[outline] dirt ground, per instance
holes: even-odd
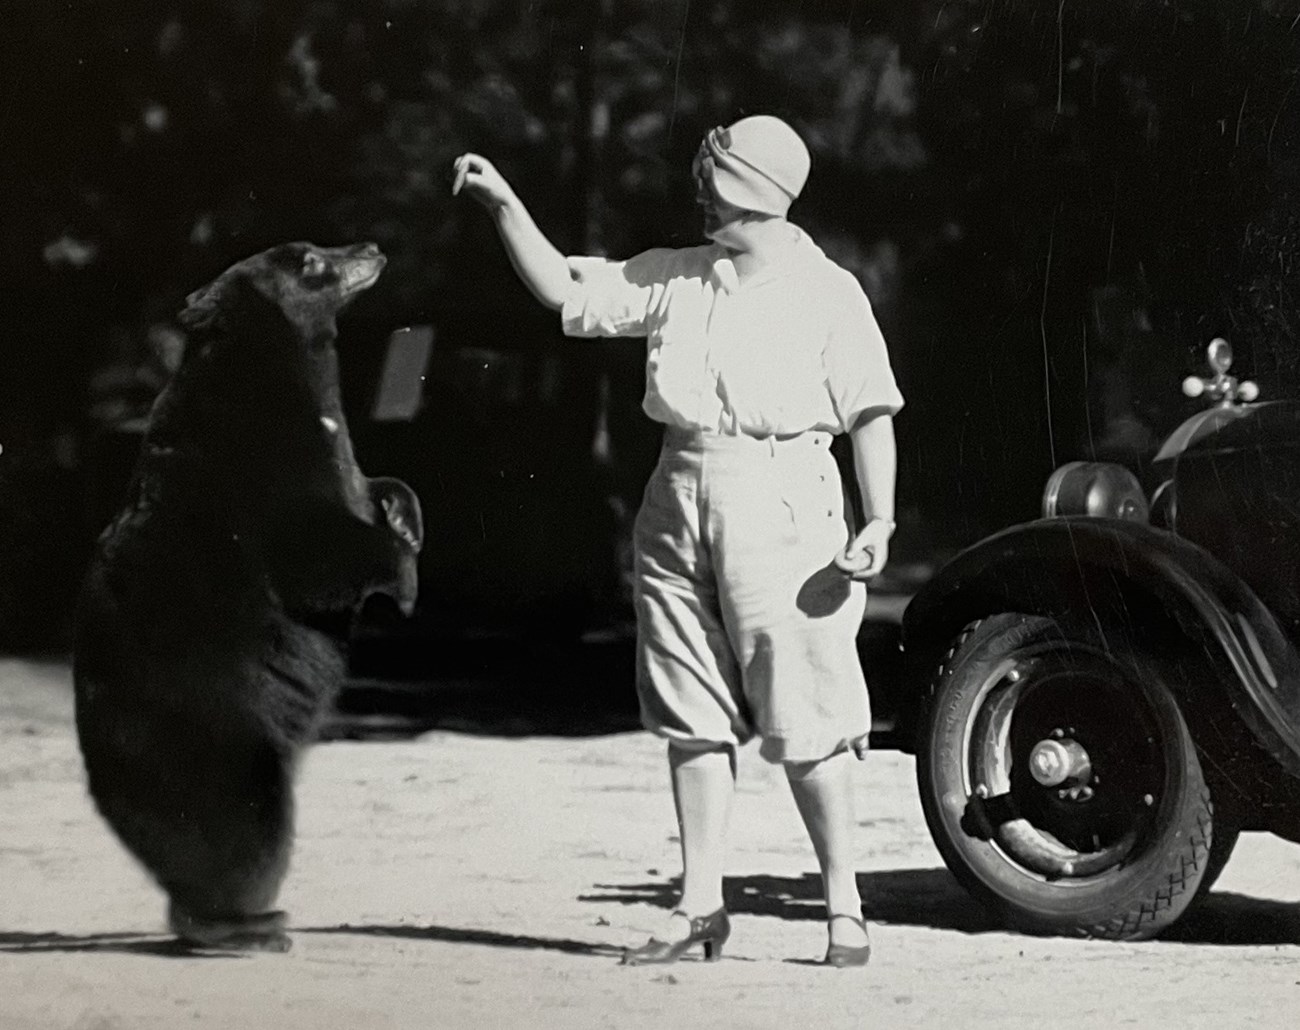
[[[859,877],[876,950],[868,969],[834,970],[816,966],[825,938],[813,861],[780,773],[743,752],[726,892],[735,927],[723,961],[633,969],[616,964],[621,945],[641,942],[672,899],[679,860],[660,744],[640,731],[561,737],[436,730],[406,741],[322,743],[305,759],[299,791],[299,841],[281,903],[290,911],[294,945],[287,955],[196,957],[168,953],[161,895],[109,834],[86,796],[72,724],[67,667],[0,660],[0,1030],[147,1030],[151,1028],[666,1028],[1035,1027],[1290,1027],[1300,1006],[1300,849],[1262,834],[1244,837],[1212,897],[1185,923],[1181,941],[1128,944],[1029,938],[1000,931],[952,882],[927,835],[908,757],[879,751],[860,766]]]

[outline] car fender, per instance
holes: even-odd
[[[1172,620],[1183,635],[1201,647],[1214,669],[1223,697],[1261,745],[1290,775],[1300,778],[1300,656],[1272,614],[1245,582],[1204,548],[1148,524],[1109,518],[1070,516],[1043,519],[1010,527],[967,548],[944,565],[910,602],[903,618],[903,644],[914,674],[936,668],[946,648],[968,622],[1007,610],[1093,625],[1105,639],[1106,627],[1143,621],[1143,602],[1153,601],[1159,611],[1144,617]]]

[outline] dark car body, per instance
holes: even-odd
[[[1158,453],[1150,523],[1080,514],[1051,516],[1009,528],[969,547],[945,566],[915,597],[904,615],[903,636],[911,673],[932,665],[937,651],[967,622],[985,612],[1012,608],[1055,616],[1106,618],[1130,626],[1135,633],[1180,633],[1218,671],[1202,701],[1217,710],[1229,709],[1250,731],[1258,747],[1291,776],[1300,777],[1300,403],[1279,401],[1212,409],[1190,418]]]
[[[916,748],[922,803],[941,853],[961,882],[1013,923],[1042,932],[1134,939],[1166,930],[1214,882],[1241,830],[1264,830],[1300,842],[1300,405],[1293,401],[1254,402],[1258,389],[1227,375],[1231,349],[1219,340],[1210,345],[1211,379],[1185,379],[1184,392],[1216,401],[1178,426],[1151,461],[1143,484],[1133,472],[1113,463],[1074,461],[1056,470],[1044,490],[1043,517],[995,533],[957,554],[914,596],[903,617],[904,676],[914,690],[903,698],[901,725]]]

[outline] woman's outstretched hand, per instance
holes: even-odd
[[[560,311],[573,284],[567,260],[542,233],[509,184],[488,159],[473,153],[464,153],[453,162],[453,196],[465,191],[489,211],[511,262],[521,280],[539,301],[551,310]]]
[[[855,580],[866,580],[874,577],[882,571],[888,559],[889,543],[893,528],[891,523],[881,520],[872,520],[837,554],[834,560],[841,572]]]
[[[511,201],[515,197],[512,188],[489,160],[477,154],[467,153],[457,158],[453,165],[454,176],[452,194],[457,195],[463,190],[470,196],[490,210],[494,210]]]

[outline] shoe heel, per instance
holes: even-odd
[[[868,937],[867,942],[859,947],[834,943],[830,942],[823,964],[839,968],[867,966],[871,953],[871,945]],[[865,920],[850,915],[833,915],[828,922],[841,918],[849,919],[862,929],[864,936],[868,936]]]
[[[658,964],[676,962],[682,955],[696,944],[702,945],[705,961],[716,961],[722,957],[722,948],[730,933],[730,925],[725,909],[720,908],[708,916],[690,918],[690,933],[684,938],[669,942],[652,937],[644,946],[625,950],[621,964],[628,965]]]

